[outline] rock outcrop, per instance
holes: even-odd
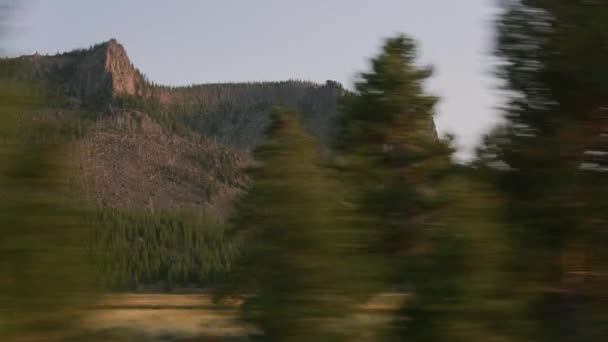
[[[105,51],[104,66],[105,73],[108,74],[111,80],[111,90],[113,95],[123,95],[142,96],[144,88],[144,81],[141,74],[132,64],[123,46],[113,39],[102,45],[102,49]]]
[[[37,54],[21,57],[11,61],[7,59],[13,70],[14,76],[22,80],[47,82],[60,94],[54,94],[78,99],[84,102],[102,103],[116,96],[126,95],[143,96],[145,83],[143,76],[131,63],[123,46],[113,39],[104,43],[93,46],[88,49],[76,50],[69,52],[50,56]]]

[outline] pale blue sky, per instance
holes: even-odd
[[[496,121],[498,100],[495,80],[491,77],[492,20],[495,13],[494,0],[202,0],[28,0],[15,21],[18,25],[8,45],[10,54],[33,53],[53,53],[91,45],[114,37],[124,45],[133,63],[152,80],[160,84],[178,85],[209,82],[300,79],[322,82],[332,78],[350,87],[357,72],[366,70],[368,59],[377,53],[383,38],[402,32],[419,40],[422,63],[435,65],[436,73],[428,88],[443,99],[437,109],[437,126],[442,133],[452,132],[457,134],[459,144],[466,150],[474,146],[480,134]]]

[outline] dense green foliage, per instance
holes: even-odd
[[[433,109],[437,99],[423,91],[424,82],[431,74],[430,68],[420,68],[415,65],[416,53],[415,43],[410,39],[402,36],[387,40],[380,55],[372,60],[372,70],[368,73],[363,73],[356,85],[356,91],[346,98],[340,124],[340,133],[336,142],[337,152],[341,159],[343,174],[353,191],[353,201],[358,213],[368,224],[376,237],[370,241],[370,250],[382,256],[390,269],[387,286],[406,286],[415,289],[415,301],[409,302],[403,314],[408,317],[407,329],[412,330],[419,324],[425,324],[424,333],[428,333],[434,329],[429,327],[430,304],[437,299],[437,293],[449,293],[449,281],[435,278],[441,272],[443,278],[447,278],[449,272],[444,272],[435,263],[440,259],[438,241],[446,236],[440,218],[445,196],[440,189],[442,178],[449,172],[451,149],[448,142],[438,139],[433,122]],[[409,330],[406,335],[421,337]]]
[[[142,212],[127,212],[111,209],[102,209],[90,219],[95,228],[90,241],[92,256],[98,266],[102,283],[111,289],[126,290],[144,289],[151,290],[168,290],[178,287],[194,286],[199,288],[210,286],[223,277],[230,270],[235,250],[232,244],[224,240],[224,225],[193,213],[169,214]]]
[[[239,204],[237,213],[233,220],[232,237],[239,242],[242,252],[235,267],[234,280],[236,288],[248,295],[243,307],[244,318],[259,327],[268,341],[339,341],[350,335],[357,336],[357,330],[349,331],[336,324],[354,309],[355,299],[365,284],[360,282],[368,261],[361,253],[362,234],[344,221],[344,211],[339,204],[338,188],[327,175],[328,170],[320,166],[316,146],[300,125],[297,114],[291,110],[275,109],[266,142],[257,149],[255,155],[261,164],[252,171],[253,185]]]
[[[505,123],[489,136],[480,152],[480,163],[504,198],[503,218],[507,234],[518,256],[513,261],[513,282],[508,284],[521,290],[520,298],[526,298],[528,305],[524,319],[530,323],[519,339],[595,341],[607,338],[604,327],[608,318],[604,310],[606,294],[601,288],[605,289],[606,253],[606,186],[601,163],[590,157],[604,154],[606,146],[602,134],[606,129],[606,96],[608,92],[608,73],[606,68],[608,29],[605,18],[608,13],[608,4],[604,1],[527,0],[504,2],[504,13],[498,22],[497,56],[504,61],[499,71],[510,99],[505,108]]]
[[[41,339],[41,335],[66,330],[74,321],[75,309],[87,303],[94,298],[96,285],[91,281],[94,273],[82,247],[82,241],[86,241],[86,223],[84,210],[69,199],[64,169],[66,165],[65,145],[56,136],[57,126],[46,123],[38,123],[19,117],[20,111],[33,108],[32,98],[13,88],[6,88],[3,83],[0,93],[0,230],[2,237],[0,245],[0,302],[2,307],[0,311],[0,340],[12,340],[18,337],[22,338]]]

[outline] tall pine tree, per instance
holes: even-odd
[[[414,294],[414,299],[405,306],[397,320],[402,333],[414,338],[422,338],[421,334],[433,333],[433,301],[447,292],[450,284],[441,278],[447,278],[451,268],[436,269],[446,260],[437,245],[438,239],[442,237],[441,211],[445,200],[438,187],[450,168],[452,150],[449,143],[438,138],[433,121],[434,108],[438,98],[425,92],[424,83],[432,74],[431,68],[423,68],[416,65],[417,52],[414,40],[403,36],[387,39],[381,53],[371,61],[371,71],[362,74],[354,92],[346,97],[340,123],[340,132],[335,146],[344,178],[352,190],[350,199],[358,211],[359,223],[370,231],[369,255],[382,257],[390,269],[388,277],[384,278],[388,285],[408,290]]]
[[[235,281],[247,295],[243,308],[244,318],[259,328],[267,341],[339,341],[356,333],[345,328],[343,323],[354,307],[356,295],[361,284],[358,280],[360,270],[365,268],[365,260],[357,256],[360,251],[360,235],[344,223],[338,188],[327,174],[327,169],[320,166],[317,147],[300,125],[298,115],[291,110],[277,109],[272,113],[272,122],[267,132],[267,141],[255,151],[255,156],[259,164],[252,172],[253,184],[238,206],[237,215],[233,220],[235,240],[239,241],[242,254],[234,269]]]
[[[503,2],[503,12],[497,23],[498,34],[497,55],[502,61],[499,71],[510,99],[505,108],[505,124],[489,136],[480,156],[483,164],[494,170],[496,183],[506,197],[505,219],[517,256],[514,265],[517,295],[529,302],[527,319],[532,323],[527,336],[531,339],[563,340],[576,341],[605,339],[606,310],[600,309],[606,298],[600,288],[605,287],[606,235],[606,188],[603,184],[603,164],[597,157],[605,154],[606,102],[608,95],[608,69],[604,66],[608,55],[608,25],[605,19],[608,14],[608,1],[524,0]]]

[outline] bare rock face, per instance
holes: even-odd
[[[91,53],[85,54],[84,58],[74,61],[77,65],[75,76],[75,89],[79,89],[84,93],[84,97],[92,97],[101,95],[105,95],[111,97],[122,95],[142,95],[144,82],[143,77],[132,64],[123,46],[114,39],[93,47]]]
[[[143,78],[131,63],[123,46],[113,39],[104,44],[105,55],[104,57],[105,61],[104,65],[105,71],[111,77],[111,87],[113,95],[143,95]]]

